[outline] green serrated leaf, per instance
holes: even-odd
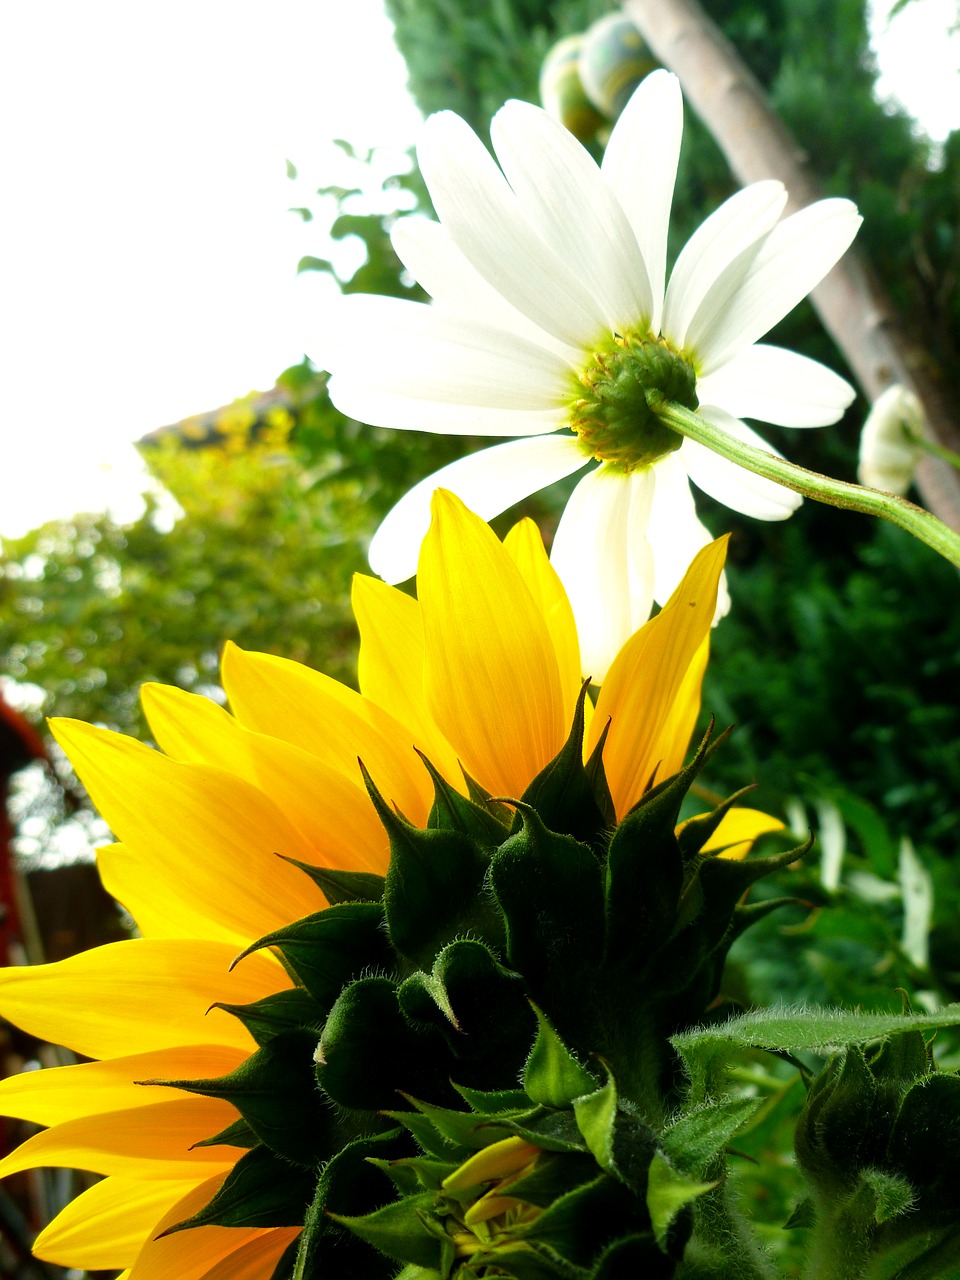
[[[719,1156],[733,1137],[752,1117],[761,1105],[761,1099],[740,1097],[703,1105],[680,1117],[659,1135],[658,1140],[667,1158],[676,1169],[692,1176],[703,1176],[707,1166]]]
[[[818,1051],[834,1049],[853,1043],[862,1043],[911,1030],[930,1031],[960,1024],[960,1004],[951,1004],[932,1014],[863,1013],[817,1006],[803,1006],[753,1011],[710,1026],[697,1028],[672,1036],[670,1042],[685,1059],[727,1045],[785,1051],[809,1050]]]

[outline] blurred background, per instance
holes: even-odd
[[[377,522],[410,485],[480,441],[372,429],[338,414],[326,397],[324,371],[310,362],[317,316],[336,289],[422,297],[390,249],[389,230],[396,218],[430,209],[411,154],[423,114],[452,107],[486,139],[490,116],[510,96],[538,102],[545,59],[562,39],[587,30],[612,9],[604,0],[335,0],[147,5],[39,2],[0,14],[2,113],[4,370],[0,450],[0,788],[0,963],[44,962],[125,934],[131,923],[98,886],[92,850],[110,837],[43,729],[46,715],[75,716],[145,738],[136,693],[153,679],[221,698],[216,671],[223,641],[290,656],[354,684],[356,636],[347,596]],[[957,903],[959,623],[955,571],[899,530],[808,502],[786,525],[749,522],[697,495],[701,514],[715,534],[731,530],[731,614],[716,631],[703,710],[738,728],[708,780],[718,792],[757,782],[758,798],[800,834],[817,829],[821,859],[802,875],[807,907],[756,931],[745,998],[882,1002],[898,981],[955,999],[960,991]],[[749,65],[832,194],[851,196],[866,216],[859,244],[953,404],[959,405],[960,38],[952,0],[710,0],[706,7]],[[648,50],[613,46],[599,52],[610,98],[589,105],[550,62],[544,86],[598,157],[626,89],[653,65]],[[670,252],[736,187],[707,129],[688,109]],[[55,1178],[13,1185],[0,1198],[0,1273],[26,1278],[60,1273],[26,1258],[26,1241],[69,1190]],[[866,403],[860,399],[840,427],[806,432],[762,428],[795,461],[852,480]],[[807,303],[780,324],[772,338],[850,374]],[[568,490],[559,485],[506,514],[499,527],[534,514],[548,539]],[[0,1072],[58,1056],[0,1027]],[[0,1147],[23,1136],[10,1125]]]

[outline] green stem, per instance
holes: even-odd
[[[943,460],[955,468],[960,470],[960,455],[953,451],[937,444],[923,436],[919,436],[911,432],[907,432],[909,437],[918,447],[926,452]]]
[[[960,536],[928,511],[892,494],[836,480],[799,466],[739,440],[681,405],[664,400],[650,406],[663,422],[677,432],[704,445],[735,464],[819,502],[887,519],[920,539],[953,564],[960,568]]]

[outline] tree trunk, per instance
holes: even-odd
[[[781,180],[789,192],[788,210],[799,209],[823,197],[807,156],[771,109],[762,88],[733,47],[696,0],[625,0],[624,9],[643,34],[655,56],[678,75],[686,97],[717,141],[739,182],[746,184],[769,177]],[[960,414],[927,351],[911,335],[863,256],[854,246],[811,295],[816,310],[871,402],[890,384],[898,381],[914,391],[924,406],[935,442],[960,453]],[[928,508],[953,529],[960,531],[960,472],[942,460],[926,454],[918,465],[917,486]]]

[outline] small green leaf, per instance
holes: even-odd
[[[398,1261],[430,1268],[438,1268],[440,1261],[440,1243],[422,1224],[419,1214],[430,1215],[436,1198],[432,1192],[425,1192],[387,1205],[367,1215],[358,1216],[332,1215],[333,1220],[386,1255]]]
[[[597,1079],[574,1058],[541,1011],[535,1005],[534,1010],[539,1026],[537,1037],[524,1069],[523,1086],[526,1093],[534,1102],[548,1107],[563,1108],[584,1094],[593,1094],[597,1088]]]
[[[701,1182],[692,1180],[672,1167],[661,1155],[655,1154],[650,1164],[646,1202],[656,1240],[661,1247],[665,1246],[670,1227],[683,1208],[717,1186],[717,1182]]]
[[[813,1227],[816,1222],[816,1212],[811,1198],[805,1198],[798,1203],[783,1226],[783,1230],[789,1230]]]

